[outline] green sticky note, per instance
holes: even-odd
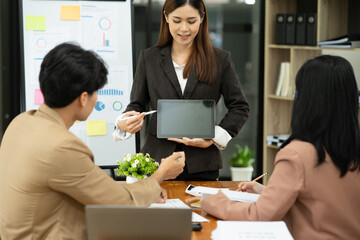
[[[95,136],[106,135],[106,121],[104,120],[98,120],[96,121],[86,121],[86,125],[87,135],[90,136]]]
[[[32,30],[45,31],[46,29],[46,17],[44,16],[36,16],[26,15],[25,18],[26,30]]]

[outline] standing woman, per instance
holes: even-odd
[[[212,46],[209,34],[206,8],[202,0],[166,0],[162,9],[160,33],[157,45],[148,49],[141,51],[132,88],[130,103],[123,114],[116,119],[116,128],[113,134],[115,140],[121,140],[126,139],[142,128],[145,111],[149,109],[156,110],[158,99],[213,99],[217,103],[222,95],[228,111],[218,126],[215,127],[215,138],[211,139],[191,138],[173,139],[160,139],[156,137],[157,118],[156,114],[151,115],[146,140],[141,152],[148,153],[158,161],[176,151],[184,151],[186,156],[186,165],[182,174],[177,177],[178,180],[217,180],[222,164],[220,150],[224,149],[229,141],[237,135],[249,116],[249,106],[240,85],[229,53],[216,48]],[[119,122],[119,119],[133,115],[137,117]]]

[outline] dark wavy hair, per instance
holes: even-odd
[[[200,16],[203,20],[198,33],[194,40],[193,45],[192,51],[183,71],[183,77],[187,78],[192,70],[195,69],[197,79],[201,82],[211,85],[216,77],[217,69],[215,55],[216,48],[213,47],[210,37],[208,26],[207,10],[203,0],[166,0],[163,6],[161,14],[161,19],[159,39],[157,44],[159,47],[163,47],[172,42],[173,39],[169,30],[169,27],[164,15],[164,11],[167,15],[172,12],[178,8],[184,6],[188,4],[198,10]]]
[[[41,65],[40,75],[39,78],[41,90],[44,96],[45,104],[53,108],[65,107],[75,100],[82,92],[86,92],[90,95],[94,92],[103,87],[107,82],[107,76],[108,72],[104,62],[96,53],[83,49],[79,46],[69,43],[64,43],[57,46],[46,55]]]
[[[359,103],[358,88],[352,66],[348,61],[341,57],[328,55],[322,55],[307,61],[300,69],[296,77],[296,94],[293,106],[291,125],[292,133],[289,138],[281,147],[286,146],[292,139],[297,139],[311,143],[316,148],[318,155],[318,165],[321,165],[325,160],[325,151],[329,154],[333,162],[340,171],[340,177],[344,176],[348,171],[360,170],[360,135],[358,115],[359,107]]]

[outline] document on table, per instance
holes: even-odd
[[[184,203],[184,202],[179,199],[168,199],[167,198],[166,203],[154,203],[149,206],[149,208],[191,208]],[[192,222],[209,222],[209,220],[194,212],[192,212]]]
[[[260,195],[260,194],[249,193],[245,192],[234,191],[228,190],[226,190],[222,192],[230,199],[234,201],[247,202],[256,202]]]
[[[226,188],[214,188],[210,187],[196,186],[190,184],[185,191],[187,193],[194,196],[202,196],[202,194],[215,194],[220,190],[229,190]]]
[[[233,191],[228,189],[222,188],[203,187],[201,186],[195,186],[189,189],[189,186],[185,192],[191,195],[196,196],[202,196],[202,200],[210,195],[215,194],[220,190],[230,199],[234,201],[247,202],[256,202],[260,195],[261,194],[257,194],[244,192]]]
[[[286,224],[282,221],[273,221],[269,222],[259,221],[250,221],[252,222],[244,221],[222,221],[218,220],[217,223],[217,228],[212,232],[211,239],[214,240],[220,240],[224,239],[229,240],[265,240],[269,239],[274,240],[294,240],[287,228]]]

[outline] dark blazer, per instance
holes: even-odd
[[[226,116],[220,121],[219,126],[226,130],[232,137],[236,136],[249,116],[249,105],[243,93],[239,82],[229,52],[217,49],[216,56],[218,74],[212,86],[198,81],[194,71],[190,72],[183,96],[180,86],[173,64],[171,54],[171,45],[162,48],[157,46],[141,51],[132,88],[130,103],[124,112],[134,110],[140,112],[146,111],[148,106],[151,109],[157,109],[157,103],[158,99],[214,99],[216,104],[223,95],[225,104],[228,109]],[[217,170],[222,168],[222,164],[220,152],[216,146],[212,145],[206,149],[182,145],[182,147],[185,153],[188,172],[193,173]],[[178,143],[164,139],[159,139],[156,137],[157,131],[157,115],[153,113],[150,119],[145,143],[140,152],[147,153],[158,161],[174,152]]]

